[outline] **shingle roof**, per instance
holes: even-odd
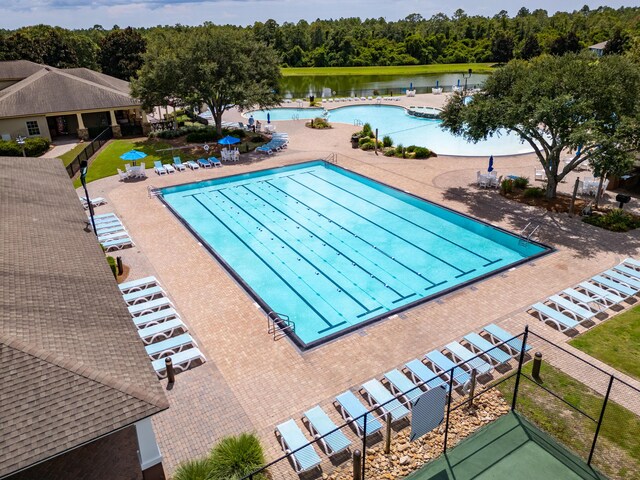
[[[64,69],[63,72],[73,75],[100,85],[116,89],[128,95],[130,92],[129,82],[95,71],[85,68],[71,68],[69,69]]]
[[[0,477],[86,443],[167,408],[168,402],[155,375],[102,252],[93,234],[85,229],[85,215],[62,164],[58,159],[28,159],[0,157],[0,337],[0,426]]]
[[[86,69],[73,69],[69,72],[51,67],[43,66],[34,73],[20,81],[0,91],[0,118],[73,111],[78,111],[95,109],[126,108],[139,105],[138,101],[131,97],[121,81],[95,72],[91,75],[87,73]]]
[[[4,61],[0,62],[0,81],[5,80],[15,80],[27,78],[29,76],[44,68],[44,65],[39,64],[26,60],[18,60],[14,61]]]

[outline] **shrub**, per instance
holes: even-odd
[[[517,177],[514,181],[514,187],[520,189],[526,189],[529,184],[529,179],[526,177]]]
[[[404,149],[403,145],[401,144],[400,144],[395,147],[395,152],[397,155],[401,155],[403,153]]]
[[[501,183],[500,189],[503,194],[507,194],[512,193],[514,188],[514,184],[513,180],[509,179],[504,179]]]
[[[378,90],[376,89],[374,89],[372,93],[373,96],[379,96],[380,94]]]
[[[117,264],[115,258],[114,258],[111,256],[107,256],[107,261],[110,267],[115,278],[117,278]]]
[[[418,159],[422,159],[427,158],[430,156],[430,150],[426,148],[422,147],[416,147],[414,150],[414,158]]]
[[[329,123],[326,119],[321,117],[317,117],[306,124],[306,126],[308,126],[311,128],[322,129],[326,129],[331,128],[331,127]]]
[[[172,477],[173,480],[208,480],[212,479],[211,472],[212,469],[210,461],[207,457],[202,459],[199,459],[187,461],[178,465]]]
[[[44,138],[38,137],[31,138],[26,138],[24,146],[24,151],[26,156],[33,157],[39,156],[46,152],[49,148],[50,142]],[[22,156],[22,147],[15,140],[7,141],[0,140],[0,156]]]
[[[390,136],[386,135],[388,136],[384,136],[382,140],[384,148],[385,147],[391,147],[393,144],[393,142]]]
[[[542,189],[537,187],[532,187],[530,188],[526,188],[523,193],[523,197],[526,198],[540,198],[544,196],[546,192]]]
[[[263,135],[260,135],[257,134],[250,137],[249,141],[253,143],[260,143],[265,141],[264,137],[261,136]]]
[[[360,148],[365,151],[372,150],[375,148],[374,142],[370,141],[368,141],[360,145]]]
[[[413,153],[417,147],[415,145],[411,145],[407,147],[406,148],[406,152],[411,153]]]
[[[614,209],[604,214],[596,214],[584,217],[581,219],[586,223],[600,227],[611,231],[620,232],[625,232],[640,227],[640,218],[634,216],[621,209]]]
[[[366,137],[361,137],[358,142],[360,147],[362,147],[364,144],[371,143],[373,144],[371,139],[372,138],[364,136]]]
[[[224,438],[212,449],[209,459],[211,467],[211,478],[215,480],[233,480],[242,478],[265,464],[265,459],[263,449],[257,436],[253,434],[244,433],[237,436],[232,436]],[[253,477],[256,480],[265,479],[265,475],[257,475]]]
[[[363,126],[362,133],[363,136],[371,137],[374,135],[370,124],[369,123],[365,123]]]
[[[14,141],[6,141],[0,140],[0,156],[21,156],[22,152],[21,147]]]
[[[395,156],[395,150],[394,148],[384,149],[384,156],[388,157],[392,157]]]
[[[209,127],[207,128],[199,129],[190,133],[186,136],[186,141],[190,143],[201,143],[209,141],[217,141],[220,137],[217,133],[215,129]]]
[[[244,138],[247,134],[247,132],[245,130],[241,129],[237,128],[239,129],[233,129],[228,131],[227,134],[233,136],[240,138]]]

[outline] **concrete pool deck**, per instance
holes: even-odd
[[[337,424],[341,418],[330,405],[335,395],[353,387],[492,322],[517,334],[527,324],[548,338],[564,343],[568,337],[543,324],[525,311],[533,303],[609,268],[624,258],[640,253],[640,230],[625,234],[603,231],[563,214],[548,213],[504,199],[494,190],[480,190],[474,186],[477,171],[487,169],[487,158],[439,157],[426,160],[402,160],[351,149],[349,138],[360,127],[337,124],[327,131],[306,129],[303,121],[277,122],[277,130],[290,134],[290,148],[270,157],[257,154],[242,155],[244,161],[217,169],[190,171],[159,177],[148,169],[148,180],[132,183],[120,183],[117,176],[89,183],[91,196],[103,196],[110,202],[96,213],[117,212],[137,246],[117,253],[130,268],[129,280],[154,274],[162,283],[209,362],[177,376],[175,385],[166,391],[172,408],[154,417],[154,424],[167,472],[171,473],[179,462],[206,454],[221,436],[254,430],[262,438],[269,460],[283,454],[273,432],[275,425],[292,417],[299,422],[302,412],[320,403]],[[286,338],[275,342],[267,331],[266,317],[240,287],[157,199],[148,197],[148,186],[162,187],[329,157],[333,155],[341,166],[517,233],[532,219],[542,225],[538,239],[558,249],[555,253],[441,298],[302,354]],[[497,157],[494,166],[499,175],[514,174],[531,177],[539,161],[532,155]],[[421,97],[433,97],[421,104],[441,101],[445,96],[425,95],[397,102],[420,106]],[[298,478],[289,465],[283,463],[276,478]],[[573,183],[573,175],[560,188],[567,192]],[[224,120],[239,119],[237,112]]]

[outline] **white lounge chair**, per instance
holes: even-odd
[[[181,162],[181,160],[179,156],[175,156],[177,157],[173,157],[173,165],[177,171],[182,171],[186,170],[186,169],[185,165]]]
[[[178,318],[170,320],[155,325],[143,328],[138,330],[138,333],[143,342],[148,345],[160,340],[171,338],[177,333],[183,333],[187,332],[187,326]]]
[[[347,438],[341,430],[337,430],[337,426],[335,424],[320,406],[316,406],[304,413],[304,418],[308,419],[308,425],[312,435],[318,439],[327,455],[332,456],[345,450],[351,445],[351,441]]]
[[[176,354],[190,347],[197,347],[198,345],[188,332],[183,334],[169,338],[165,340],[148,345],[144,348],[151,359],[155,360]]]
[[[429,389],[440,387],[443,386],[448,392],[449,388],[448,383],[442,378],[418,359],[415,359],[405,364],[405,370],[414,383],[422,385]]]
[[[170,164],[164,164],[164,167],[166,171],[168,174],[175,173],[176,173],[176,169]]]
[[[344,420],[351,423],[360,437],[363,437],[365,429],[365,415],[366,417],[366,433],[368,437],[382,429],[382,425],[374,415],[368,412],[366,408],[350,390],[347,391],[337,396],[335,404],[338,408]]]
[[[523,348],[523,342],[518,338],[495,324],[489,324],[482,329],[489,337],[494,344],[500,344],[506,348],[514,356],[519,355]],[[524,347],[525,352],[529,351],[532,348],[529,344]]]
[[[168,173],[163,164],[159,161],[154,161],[154,171],[159,175],[167,174]]]
[[[119,284],[119,289],[123,294],[130,293],[135,291],[145,289],[159,284],[155,276],[149,276],[143,278],[130,281]]]
[[[158,324],[170,320],[177,318],[180,319],[175,309],[171,308],[165,308],[165,309],[146,314],[136,317],[132,318],[135,326],[140,329]]]
[[[300,473],[308,471],[319,466],[321,462],[321,460],[312,444],[311,445],[293,419],[291,419],[277,426],[276,429],[283,451],[287,454],[291,453],[291,458],[296,473]]]
[[[513,358],[509,354],[492,344],[487,340],[476,333],[472,332],[463,337],[465,341],[473,352],[478,353],[482,353],[495,365],[502,365],[507,363]]]
[[[185,161],[185,165],[189,167],[192,170],[199,169],[200,167],[197,162],[193,161],[194,160],[190,160],[186,162]]]
[[[540,320],[545,323],[550,323],[556,326],[559,331],[564,332],[575,330],[579,323],[579,322],[568,316],[542,303],[536,303],[531,307],[536,313]]]
[[[384,374],[385,379],[386,379],[393,394],[402,401],[402,402],[407,408],[411,408],[411,402],[421,396],[424,391],[410,379],[398,370],[394,369]]]
[[[409,415],[409,410],[396,398],[376,379],[372,379],[362,385],[361,393],[371,406],[380,410],[385,415],[388,413],[391,417],[391,423],[402,419]]]
[[[486,362],[479,356],[466,348],[458,342],[454,341],[445,346],[446,349],[457,363],[465,365],[468,370],[473,370],[474,368],[479,376],[490,372],[492,369],[491,365]]]
[[[145,302],[159,298],[165,295],[164,290],[159,286],[154,286],[141,290],[137,290],[133,292],[129,293],[123,295],[123,298],[127,305],[132,305]]]
[[[618,291],[601,287],[589,282],[583,282],[576,286],[576,289],[582,292],[586,295],[603,302],[608,307],[619,304],[625,300],[626,296],[621,296]]]
[[[132,239],[128,237],[113,240],[109,240],[105,242],[100,242],[105,251],[121,250],[125,248],[131,247],[135,245]]]
[[[190,348],[170,356],[175,373],[179,373],[188,370],[194,363],[201,364],[206,362],[206,358],[198,348]],[[166,358],[162,358],[152,362],[152,365],[158,376],[161,379],[167,376],[166,369]]]
[[[129,313],[133,316],[131,317],[136,317],[168,308],[174,308],[174,306],[170,300],[166,296],[158,299],[134,305],[128,307]]]

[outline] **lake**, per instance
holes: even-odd
[[[282,93],[285,98],[298,98],[313,95],[317,97],[348,96],[364,96],[383,95],[381,96],[404,94],[411,84],[418,93],[430,93],[437,83],[447,91],[451,90],[453,86],[459,85],[464,86],[465,81],[461,73],[444,74],[394,75],[336,75],[332,76],[322,75],[288,76],[281,79]],[[473,73],[467,81],[468,88],[480,87],[489,75]]]

